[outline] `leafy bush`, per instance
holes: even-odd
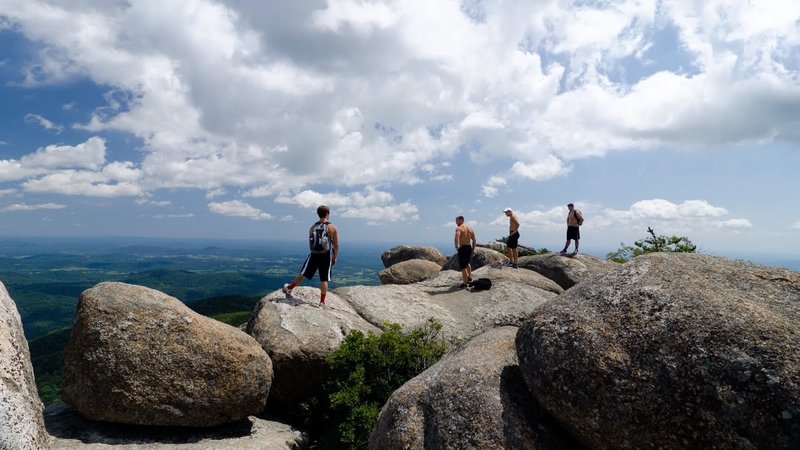
[[[648,227],[647,231],[651,236],[641,240],[636,241],[633,246],[628,246],[620,242],[620,248],[616,251],[607,254],[606,259],[622,263],[628,261],[634,257],[649,253],[660,252],[677,252],[694,253],[697,248],[688,238],[684,236],[680,237],[676,236],[667,237],[662,235],[656,235],[652,228]]]
[[[326,386],[327,400],[326,429],[320,442],[321,448],[340,449],[365,449],[381,408],[395,390],[436,362],[447,351],[447,345],[439,336],[442,325],[430,318],[426,324],[407,333],[403,333],[399,324],[387,324],[380,335],[370,334],[366,336],[356,329],[346,336],[340,348],[328,357],[332,377]]]

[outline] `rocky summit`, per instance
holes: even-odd
[[[795,449],[800,435],[800,273],[703,255],[662,253],[640,256],[625,264],[610,263],[588,256],[541,255],[520,259],[520,270],[501,265],[505,257],[489,249],[478,249],[485,258],[474,263],[473,278],[491,278],[491,290],[472,291],[462,288],[459,271],[445,269],[419,283],[340,287],[328,293],[327,308],[318,308],[319,289],[299,286],[288,299],[280,290],[267,294],[255,308],[245,332],[194,313],[176,299],[153,289],[121,283],[101,283],[81,294],[72,338],[66,349],[62,398],[72,405],[50,405],[44,414],[35,389],[28,350],[14,302],[0,283],[0,449],[204,449],[316,449],[312,436],[276,420],[292,423],[290,409],[311,405],[327,377],[325,357],[337,349],[350,330],[379,334],[387,322],[411,329],[435,318],[452,349],[441,360],[397,389],[382,409],[369,441],[372,449],[538,449]]]
[[[682,448],[797,449],[800,434],[800,273],[701,255],[656,253],[639,257],[600,276],[583,282],[536,309],[519,331],[516,342],[520,366],[527,385],[539,403],[590,447],[600,449]]]
[[[76,321],[64,357],[63,399],[90,419],[127,424],[171,426],[175,425],[199,427],[216,425],[245,418],[261,411],[264,407],[272,379],[271,361],[254,339],[238,329],[195,313],[178,300],[153,289],[109,281],[82,292],[78,305]]]

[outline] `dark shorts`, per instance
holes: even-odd
[[[471,259],[472,249],[471,245],[463,245],[457,249],[459,270],[463,270],[467,268]]]
[[[507,246],[510,249],[515,249],[518,247],[518,243],[520,235],[518,231],[516,231],[510,235],[508,239]]]
[[[569,241],[570,239],[579,240],[580,238],[580,234],[579,227],[577,226],[568,226],[566,237]]]
[[[331,275],[331,268],[332,252],[326,252],[324,253],[310,253],[303,265],[301,271],[305,278],[312,279],[317,270],[319,272],[320,280],[324,282],[330,281]]]

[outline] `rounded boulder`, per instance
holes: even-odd
[[[115,282],[105,282],[83,292],[78,303],[76,320],[64,357],[63,400],[92,420],[141,425],[206,427],[243,419],[263,410],[272,380],[272,365],[270,359],[253,338],[238,329],[195,313],[177,299],[150,288]]]
[[[641,256],[602,275],[583,282],[534,311],[529,321],[520,327],[516,342],[520,366],[527,384],[538,402],[593,449],[648,448],[655,442],[663,448],[797,448],[800,437],[800,273],[696,254],[659,253]]]
[[[447,260],[446,256],[440,251],[434,247],[430,246],[396,246],[384,252],[381,256],[381,258],[385,268],[388,268],[396,264],[404,261],[417,259],[426,260],[436,263],[441,267]]]
[[[437,274],[441,269],[441,265],[431,261],[418,259],[414,259],[397,263],[381,271],[379,275],[382,284],[411,284],[423,281]]]

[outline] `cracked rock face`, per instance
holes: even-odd
[[[15,304],[9,295],[4,285],[0,281],[0,449],[17,449],[21,450],[47,448],[48,442],[42,416],[43,406],[38,396],[27,341],[24,335],[21,320]]]
[[[238,329],[195,313],[178,300],[154,289],[115,282],[105,282],[83,292],[78,303],[76,319],[69,344],[65,350],[63,400],[91,419],[125,424],[204,427],[240,420],[263,410],[272,380],[272,365],[270,359],[253,338]]]
[[[641,256],[598,277],[583,282],[533,312],[531,319],[520,327],[516,342],[520,365],[525,381],[541,405],[593,448],[648,448],[654,443],[665,448],[795,448],[800,439],[800,273],[701,255],[661,253]]]

